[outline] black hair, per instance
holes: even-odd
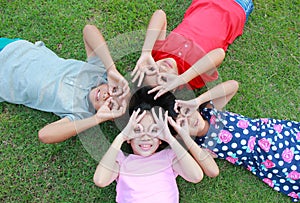
[[[148,91],[152,89],[154,87],[148,86],[144,86],[135,92],[131,98],[130,102],[129,103],[129,115],[130,115],[136,110],[140,108],[141,112],[145,110],[150,110],[155,107],[161,107],[166,111],[168,111],[168,115],[174,119],[175,121],[176,117],[177,119],[178,113],[176,113],[174,109],[175,101],[176,97],[170,92],[168,92],[162,95],[155,100],[154,101],[154,96],[155,96],[157,92],[154,92],[148,95]],[[171,125],[169,125],[169,128],[172,135],[178,134],[177,133]]]

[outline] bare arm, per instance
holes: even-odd
[[[39,129],[38,135],[41,142],[48,143],[56,143],[64,141],[86,130],[103,122],[120,116],[124,114],[126,109],[125,104],[118,109],[110,108],[110,103],[112,98],[106,100],[104,104],[98,109],[97,114],[88,118],[83,119],[79,120],[71,121],[66,117],[54,122],[47,125],[40,130]]]
[[[104,38],[103,36],[97,27],[93,25],[86,25],[83,30],[83,37],[87,54],[87,57],[96,56],[96,55],[100,58],[107,70],[108,71],[112,70],[113,71],[117,70],[116,69],[115,65],[111,56],[108,48]]]
[[[234,80],[230,80],[219,84],[200,95],[197,98],[186,101],[182,100],[176,100],[174,108],[175,112],[179,112],[178,108],[180,108],[180,113],[184,116],[190,116],[193,112],[197,111],[198,107],[202,104],[208,101],[213,101],[214,105],[216,109],[221,110],[232,98],[236,93],[238,89],[238,82]]]
[[[162,110],[160,107],[159,112],[159,117],[156,115],[154,109],[152,109],[152,114],[155,121],[161,131],[158,132],[158,138],[159,138],[167,142],[176,155],[176,159],[174,160],[173,161],[173,169],[181,176],[186,180],[190,182],[196,183],[201,181],[203,177],[203,172],[201,168],[195,160],[183,147],[175,138],[176,137],[172,136],[168,127],[168,120],[172,119],[168,116],[168,112],[166,111],[163,119]]]
[[[81,132],[94,126],[98,124],[95,118],[91,117],[86,119],[74,121],[71,122],[68,118],[67,119],[66,117],[59,120],[49,124],[43,127],[43,128],[39,130],[38,135],[41,142],[50,144],[53,143],[57,143],[62,142],[76,135]]]
[[[219,48],[218,48],[211,51],[204,56],[200,59],[187,70],[183,73],[180,76],[181,80],[185,82],[183,84],[187,83],[196,77],[204,73],[209,73],[209,72],[214,70],[221,64],[225,57],[225,52],[223,49]]]
[[[100,187],[104,187],[108,185],[118,177],[120,167],[119,165],[116,161],[118,154],[124,141],[126,141],[134,138],[140,135],[136,133],[135,134],[134,128],[135,130],[138,126],[140,121],[146,113],[146,112],[141,113],[143,114],[138,115],[140,110],[136,110],[138,111],[134,111],[130,118],[128,123],[124,129],[122,131],[114,140],[112,144],[99,163],[94,174],[94,181],[96,185]]]
[[[206,175],[210,177],[214,177],[218,176],[219,172],[219,169],[215,161],[211,155],[200,147],[194,142],[189,134],[188,129],[188,127],[187,118],[184,118],[176,122],[170,117],[169,116],[168,120],[170,124],[175,128],[178,133],[178,134],[182,139],[184,143],[187,148],[199,165]]]
[[[236,93],[238,90],[238,82],[234,80],[229,80],[219,84],[202,94],[196,98],[198,105],[200,105],[208,101],[213,101],[215,108],[219,110],[223,110],[222,109],[232,98]]]
[[[145,73],[145,67],[150,66],[155,67],[157,66],[151,54],[153,48],[156,41],[165,39],[166,35],[166,28],[167,24],[166,15],[163,10],[156,10],[152,16],[148,26],[143,46],[141,55],[137,62],[135,67],[131,75],[133,77],[132,82],[134,82],[138,80],[138,82],[137,86],[141,85],[143,81]]]
[[[166,28],[167,24],[166,15],[164,11],[162,10],[156,10],[152,16],[148,26],[144,43],[142,50],[142,52],[151,52],[153,48],[155,43],[158,39],[161,40],[165,39],[166,33]]]
[[[96,26],[92,25],[86,25],[83,30],[83,35],[86,51],[88,57],[95,56],[95,55],[99,57],[103,63],[106,68],[107,72],[110,93],[113,97],[114,95],[123,98],[127,96],[130,90],[129,87],[127,80],[120,74],[116,67],[104,38],[101,33],[99,29]],[[113,93],[117,90],[118,91],[117,93]]]
[[[119,171],[119,165],[116,161],[119,152],[124,141],[123,136],[122,134],[119,134],[114,140],[110,147],[103,157],[98,165],[94,174],[94,178],[93,179],[95,184],[99,187],[105,187],[111,183],[118,177]]]

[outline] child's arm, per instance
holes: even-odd
[[[204,56],[200,59],[186,71],[172,80],[168,81],[162,85],[159,85],[148,92],[150,93],[158,91],[155,96],[155,99],[167,92],[177,88],[178,87],[182,85],[186,84],[196,77],[205,73],[207,74],[211,71],[215,71],[216,68],[221,64],[225,57],[225,53],[223,49],[219,48],[218,48],[211,51]]]
[[[96,26],[92,25],[86,25],[83,30],[83,37],[85,45],[86,52],[88,57],[94,56],[98,56],[101,60],[106,68],[110,93],[111,96],[118,96],[122,98],[126,97],[130,90],[129,87],[127,80],[119,73],[111,56],[107,45],[105,40],[100,31]]]
[[[223,110],[221,109],[226,106],[226,105],[232,98],[237,92],[239,86],[237,81],[233,80],[228,80],[216,86],[197,97],[197,103],[200,105],[208,101],[212,101],[214,105],[215,108],[219,110]]]
[[[213,101],[213,103],[216,109],[221,110],[232,98],[236,93],[238,89],[238,82],[234,80],[229,80],[224,82],[217,85],[204,93],[200,95],[196,98],[191,100],[186,101],[180,100],[176,100],[174,107],[174,109],[178,114],[178,108],[180,108],[180,113],[184,116],[190,116],[193,112],[197,111],[198,107],[202,104],[208,101]]]
[[[145,74],[144,67],[149,66],[156,67],[157,66],[151,54],[153,48],[156,41],[159,40],[164,40],[166,36],[166,28],[167,24],[166,15],[164,11],[162,10],[156,10],[152,16],[148,26],[146,34],[144,43],[142,48],[142,52],[140,57],[131,75],[133,77],[132,82],[136,82],[139,78],[137,86],[139,87],[142,83]]]
[[[96,169],[94,176],[94,181],[96,185],[100,187],[104,187],[108,185],[112,182],[118,177],[119,171],[119,165],[116,161],[119,152],[124,141],[126,141],[132,139],[137,136],[139,135],[134,132],[134,130],[140,124],[138,124],[145,114],[147,112],[143,112],[140,116],[138,114],[140,110],[136,110],[138,111],[134,111],[130,118],[128,123],[124,129],[122,131],[114,140],[112,144],[101,160]]]
[[[176,137],[172,136],[168,127],[168,122],[167,120],[168,114],[167,110],[164,115],[165,119],[165,121],[162,114],[162,110],[160,107],[159,112],[159,116],[158,118],[153,109],[152,110],[152,114],[155,121],[158,126],[159,127],[157,128],[162,130],[157,133],[158,138],[167,142],[176,155],[176,159],[174,160],[173,161],[173,170],[175,171],[186,180],[190,182],[196,183],[201,181],[203,177],[203,171],[195,160],[182,146],[175,138]]]
[[[94,178],[93,179],[95,184],[99,187],[105,187],[110,184],[118,177],[119,171],[119,165],[116,160],[119,152],[124,141],[125,141],[123,137],[124,137],[122,133],[120,133],[114,140],[110,147],[103,157],[98,165],[94,174]]]
[[[91,116],[91,117],[79,120],[71,121],[66,117],[52,123],[48,124],[38,131],[38,135],[41,142],[50,144],[51,143],[56,143],[64,141],[82,132],[103,122],[109,120],[119,117],[125,113],[126,109],[126,103],[124,102],[120,105],[119,109],[114,109],[110,107],[112,102],[113,98],[108,98],[105,102],[100,108],[95,115]]]
[[[194,158],[198,163],[206,175],[210,177],[214,177],[218,176],[219,172],[219,169],[215,161],[211,155],[196,144],[192,139],[188,132],[188,129],[187,118],[184,118],[176,123],[171,117],[167,117],[169,122],[174,128],[178,133],[178,134],[182,139],[187,148]]]

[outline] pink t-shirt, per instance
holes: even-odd
[[[172,162],[176,156],[172,149],[166,149],[152,155],[152,156],[145,157],[132,154],[126,157],[122,152],[118,155],[117,161],[120,165],[120,169],[119,176],[116,181],[118,182],[116,187],[117,193],[116,201],[119,203],[153,203],[158,202],[179,203],[179,194],[176,181],[177,173],[173,170],[172,166]]]
[[[185,13],[182,22],[169,34],[165,40],[157,41],[153,49],[152,55],[155,61],[165,58],[171,57],[176,60],[179,74],[181,74],[187,70],[192,65],[210,51],[217,48],[222,48],[226,51],[229,45],[239,36],[243,33],[244,25],[246,21],[246,16],[244,11],[240,5],[233,0],[194,0]],[[214,74],[209,76],[204,74],[190,81],[189,84],[192,89],[200,88],[204,86],[206,82],[209,82],[217,79],[218,75],[217,70]]]

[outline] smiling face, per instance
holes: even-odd
[[[102,84],[97,87],[91,90],[89,94],[89,97],[90,101],[96,110],[98,110],[110,96],[107,84]]]
[[[140,123],[143,127],[143,131],[140,136],[130,140],[129,142],[131,146],[134,153],[134,154],[142,156],[149,156],[155,153],[161,143],[160,139],[151,136],[149,135],[153,132],[149,132],[155,129],[152,127],[156,124],[155,123],[151,113],[147,113],[140,122]]]
[[[178,75],[177,66],[177,65],[176,61],[172,58],[167,58],[163,59],[156,61],[157,67],[158,65],[158,70],[154,70],[156,68],[152,67],[149,67],[149,71],[146,71],[146,73],[144,79],[144,83],[145,85],[156,86],[159,84],[158,81],[158,74],[161,73],[167,73],[171,74]],[[154,72],[156,71],[156,73],[154,74],[147,74],[147,72]]]

